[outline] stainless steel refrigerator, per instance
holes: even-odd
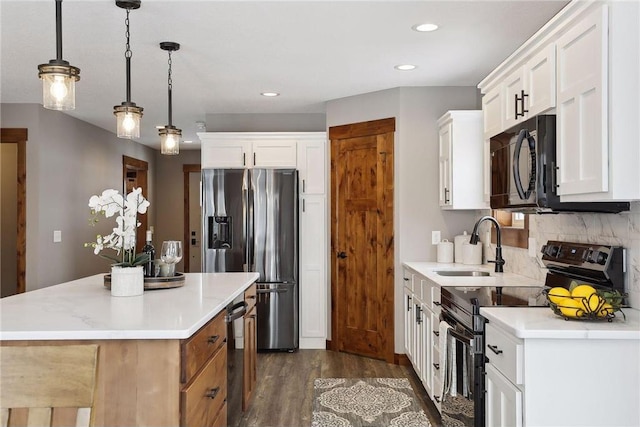
[[[257,350],[294,350],[298,348],[298,207],[297,170],[290,169],[203,169],[202,174],[203,206],[203,272],[233,272],[254,271],[260,274],[257,284]]]

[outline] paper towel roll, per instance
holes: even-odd
[[[474,245],[467,242],[463,244],[463,264],[473,265],[477,265],[482,264],[482,245],[479,243]]]
[[[453,242],[449,242],[446,238],[437,244],[437,262],[442,263],[453,263],[454,259],[454,246]]]

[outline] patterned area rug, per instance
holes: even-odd
[[[408,379],[404,378],[321,378],[314,381],[314,395],[312,427],[344,427],[348,426],[357,427],[430,427],[430,423],[422,410]]]

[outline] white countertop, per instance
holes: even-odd
[[[526,339],[628,339],[639,340],[640,346],[640,311],[629,308],[622,308],[626,321],[620,312],[616,312],[616,318],[611,322],[603,321],[567,320],[553,313],[549,307],[488,307],[480,309],[480,314],[490,322],[519,338]]]
[[[112,339],[187,339],[248,288],[259,277],[258,273],[185,273],[185,286],[179,288],[148,290],[141,296],[131,297],[113,297],[103,284],[104,273],[61,284],[0,299],[0,340],[67,340]]]
[[[512,273],[494,273],[495,265],[491,264],[475,265],[468,265],[456,263],[416,262],[403,262],[403,266],[408,268],[436,283],[441,286],[499,286],[503,287],[518,286],[544,286],[544,284],[534,279]],[[490,276],[480,277],[448,276],[442,276],[435,273],[441,270],[462,270],[485,271],[490,273]]]

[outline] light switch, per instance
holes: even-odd
[[[54,230],[53,235],[53,241],[54,243],[58,243],[62,241],[62,239],[61,230]]]
[[[432,245],[436,245],[436,244],[440,243],[441,239],[441,232],[439,231],[432,231]]]

